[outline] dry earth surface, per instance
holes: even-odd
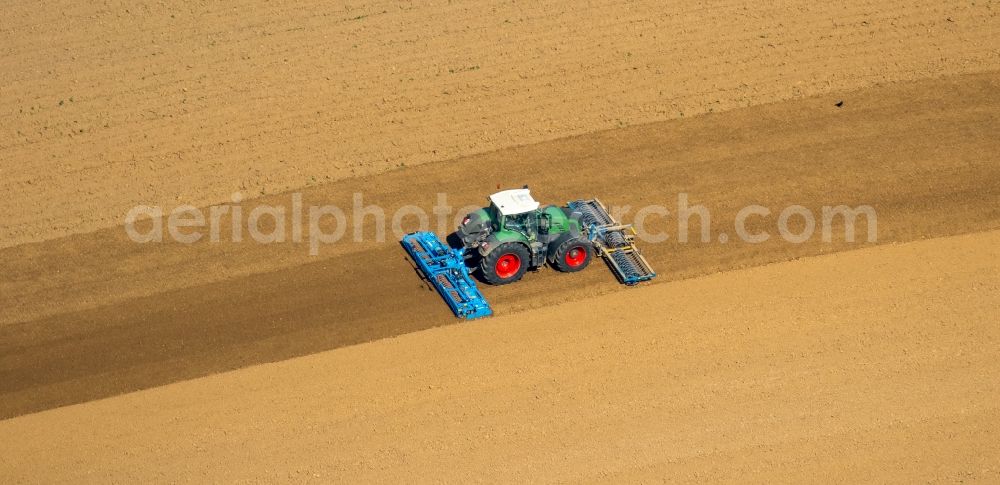
[[[461,325],[444,327],[21,417],[0,422],[0,473],[10,481],[63,482],[371,482],[426,480],[438,482],[501,481],[637,481],[872,482],[998,482],[1000,474],[1000,336],[1000,230],[830,255],[647,287]]]
[[[839,95],[848,103],[836,109],[835,98],[812,98],[594,134],[331,184],[302,193],[304,200],[349,206],[355,189],[390,212],[410,202],[430,206],[443,186],[454,205],[480,203],[496,181],[510,187],[531,180],[540,199],[558,202],[582,196],[598,196],[610,202],[675,205],[677,192],[690,192],[692,201],[712,208],[712,241],[699,243],[697,218],[692,219],[692,243],[678,242],[675,218],[650,218],[649,229],[675,235],[663,243],[642,245],[664,281],[859,247],[868,233],[864,224],[857,228],[859,243],[845,243],[841,218],[829,244],[817,236],[802,244],[788,244],[776,234],[777,211],[796,203],[819,212],[822,205],[871,204],[878,212],[878,241],[888,243],[1000,228],[1000,137],[1000,90],[995,73],[911,83]],[[0,268],[4,277],[0,302],[7,309],[0,330],[0,416],[10,416],[122,393],[257,363],[269,362],[455,322],[444,304],[420,282],[393,236],[380,243],[369,233],[358,243],[347,241],[323,247],[319,257],[309,257],[307,244],[211,243],[207,238],[196,244],[135,244],[118,228],[0,250]],[[570,276],[550,271],[533,272],[517,285],[483,289],[500,315],[573,300],[585,305],[592,296],[621,290],[606,269],[596,265],[588,271]],[[751,230],[774,234],[765,244],[719,243],[715,235],[731,234],[736,211],[754,202],[773,209],[771,218],[755,218]],[[487,182],[466,185],[463,174],[474,171]],[[289,196],[273,196],[264,202],[288,205]],[[572,178],[559,167],[572,167]]]
[[[598,481],[753,479],[761,481],[997,481],[1000,172],[1000,19],[995,2],[920,1],[770,2],[373,2],[348,5],[325,2],[31,2],[7,1],[0,16],[0,266],[0,475],[11,482],[397,479],[417,471],[429,478]],[[337,204],[351,215],[355,194],[389,214],[410,203],[429,209],[442,193],[456,214],[498,188],[525,184],[545,203],[596,196],[620,208],[662,204],[673,214],[648,218],[647,229],[669,233],[667,241],[641,245],[661,277],[640,289],[622,289],[600,264],[580,274],[530,273],[518,285],[483,288],[499,317],[460,326],[437,296],[420,283],[392,233],[378,241],[370,222],[311,257],[304,242],[133,243],[120,225],[134,204],[242,207],[244,216],[263,204],[290,207],[294,191],[310,204]],[[877,226],[860,224],[857,243],[845,241],[843,219],[833,221],[833,240],[789,244],[776,235],[777,213],[796,203],[818,214],[823,206],[868,204],[878,212]],[[681,192],[712,211],[707,242],[678,242],[677,197]],[[737,241],[732,223],[738,210],[751,203],[773,210],[749,226],[773,236],[761,245]]]
[[[256,196],[407,166],[608,129],[896,81],[1000,69],[1000,19],[995,1],[920,0],[776,1],[517,1],[329,2],[316,0],[207,2],[97,2],[15,0],[4,2],[0,31],[0,192],[15,195],[0,203],[0,247],[117,225],[135,204],[221,203],[237,190]]]

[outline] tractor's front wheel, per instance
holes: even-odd
[[[482,258],[480,265],[483,278],[489,283],[495,285],[501,285],[515,282],[522,278],[527,269],[529,262],[529,254],[527,248],[518,243],[504,243]]]
[[[588,241],[582,239],[574,238],[562,242],[557,248],[553,256],[553,264],[559,271],[566,272],[574,272],[582,270],[588,266],[592,258],[592,244]]]

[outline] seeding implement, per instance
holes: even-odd
[[[562,207],[551,205],[540,207],[526,187],[496,193],[489,197],[490,205],[466,215],[455,234],[463,247],[452,248],[443,243],[432,232],[417,232],[406,235],[401,242],[424,278],[434,286],[457,316],[469,319],[491,315],[492,311],[470,276],[470,271],[478,271],[482,280],[495,286],[519,281],[528,269],[549,265],[563,272],[577,272],[587,267],[595,254],[602,257],[621,284],[632,285],[652,279],[656,274],[634,243],[636,234],[632,226],[615,221],[607,209],[598,199],[575,200]]]

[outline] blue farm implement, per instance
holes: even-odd
[[[422,274],[439,292],[456,316],[467,319],[473,319],[492,315],[492,310],[472,280],[465,265],[462,250],[451,249],[439,240],[435,234],[430,232],[415,232],[403,237],[402,244],[417,266]]]

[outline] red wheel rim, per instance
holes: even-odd
[[[583,264],[586,259],[587,254],[585,249],[580,246],[576,246],[567,251],[564,258],[566,263],[569,267],[577,267]]]
[[[515,254],[510,253],[502,256],[497,260],[495,267],[495,271],[498,277],[505,279],[514,276],[519,271],[521,264],[520,258]]]

